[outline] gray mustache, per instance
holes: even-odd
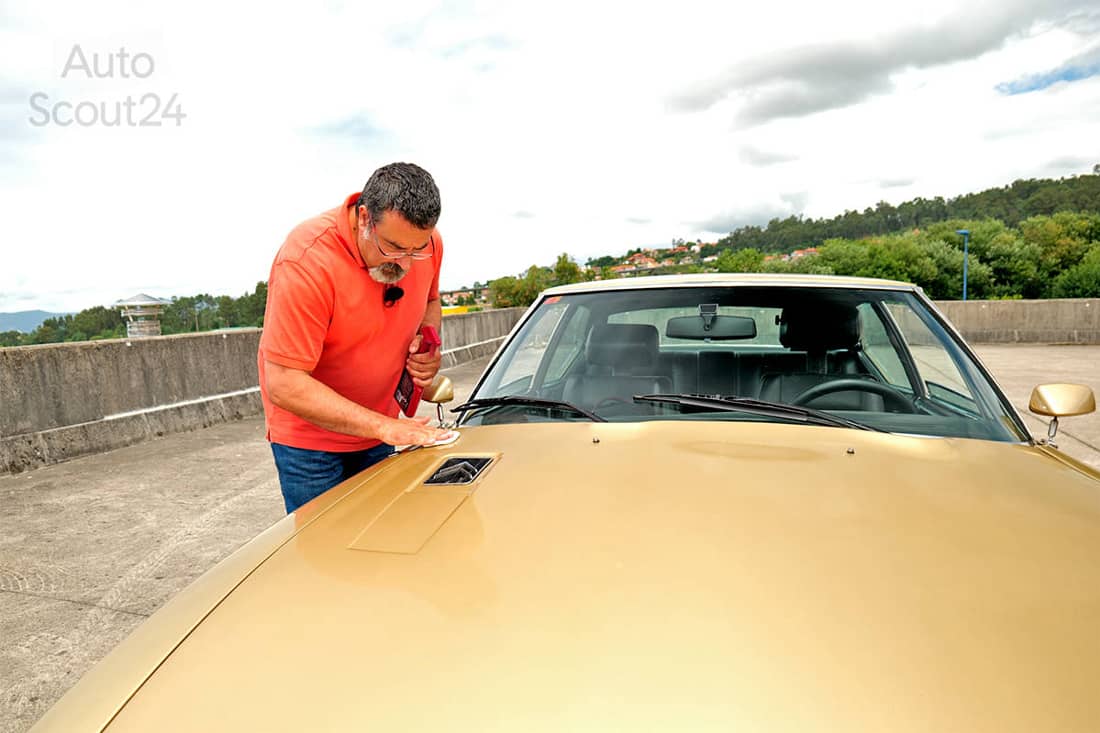
[[[369,269],[371,276],[377,281],[385,283],[391,283],[396,282],[405,276],[406,270],[396,263],[390,262],[385,263]]]

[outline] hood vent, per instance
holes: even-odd
[[[460,457],[447,459],[425,482],[426,485],[464,485],[472,483],[483,470],[491,463],[492,459],[485,457]]]

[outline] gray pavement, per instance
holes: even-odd
[[[4,503],[0,531],[0,733],[23,732],[89,668],[157,608],[210,567],[284,514],[262,418],[250,418],[11,476],[0,476],[0,498]],[[1025,413],[1031,388],[1041,382],[1082,382],[1100,395],[1100,346],[985,345],[976,349],[1036,435],[1046,435],[1046,421]],[[1062,421],[1060,448],[1100,470],[1100,413]],[[458,401],[468,396],[487,358],[444,371],[454,380]],[[434,406],[423,405],[419,414],[434,414]]]
[[[161,438],[146,443],[0,478],[0,609],[0,733],[25,731],[80,677],[157,608],[217,562],[285,515],[262,416]],[[487,362],[487,358],[443,370],[455,383],[456,400],[465,400]],[[423,402],[418,415],[435,416],[435,406]]]

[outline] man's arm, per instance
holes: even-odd
[[[306,371],[290,368],[265,359],[265,381],[269,397],[274,404],[314,424],[332,431],[364,438],[376,438],[390,445],[427,445],[443,437],[448,432],[427,426],[428,418],[406,420],[394,419],[371,410],[348,399],[314,378]]]
[[[421,325],[430,325],[434,327],[439,331],[441,329],[442,311],[441,299],[438,296],[427,301],[425,314]]]
[[[406,367],[415,384],[421,387],[426,387],[430,385],[438,371],[441,361],[440,348],[423,354],[415,353],[421,344],[421,336],[417,334],[410,345]],[[430,325],[441,333],[442,307],[440,297],[436,297],[427,301],[425,313],[421,326]]]

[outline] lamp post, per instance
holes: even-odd
[[[967,288],[968,266],[968,243],[970,232],[966,229],[956,230],[956,233],[962,235],[964,239],[964,255],[963,278],[963,283],[962,300],[967,301]]]

